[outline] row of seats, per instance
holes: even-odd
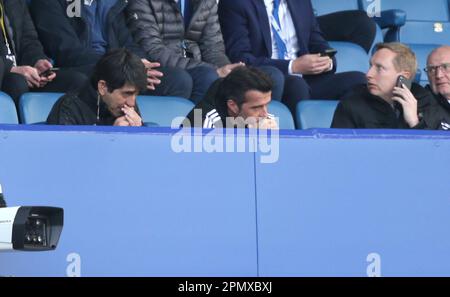
[[[450,0],[428,0],[425,5],[423,1],[415,0],[391,0],[387,1],[371,0],[311,0],[317,16],[343,10],[360,10],[375,13],[379,8],[380,12],[374,19],[383,31],[378,30],[375,43],[383,40],[387,42],[397,41],[407,44],[416,54],[419,66],[417,81],[424,85],[428,83],[427,75],[422,70],[426,65],[426,59],[431,50],[441,45],[450,45]],[[353,49],[349,51],[347,48],[352,47],[345,43],[341,44],[333,42],[329,43],[339,50],[337,58],[339,62],[338,65],[344,65],[342,69],[338,69],[339,73],[348,69],[365,71],[362,63],[365,53],[362,49],[358,50]]]
[[[169,127],[172,125],[179,126],[182,120],[192,109],[194,105],[191,101],[183,98],[173,97],[145,96],[138,96],[138,103],[144,123],[148,126],[154,126]],[[338,101],[334,100],[304,100],[299,103],[297,109],[296,118],[299,129],[320,128],[329,128],[331,124],[332,118]],[[62,94],[60,93],[26,93],[21,98],[19,106],[19,110],[20,122],[26,124],[44,124],[49,113],[53,105]],[[0,92],[0,124],[18,124],[19,120],[17,114],[13,101],[7,94]],[[282,129],[296,129],[294,120],[288,108],[282,103],[278,101],[272,101],[269,106],[269,112],[279,118],[279,127]],[[171,123],[177,117],[179,121]]]

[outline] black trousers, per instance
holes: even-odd
[[[193,87],[193,83],[191,78],[189,74],[184,70],[180,68],[170,67],[161,67],[156,69],[163,73],[163,77],[160,78],[161,82],[160,84],[156,86],[155,90],[143,90],[140,95],[159,96],[173,96],[177,97],[190,98],[192,91]],[[84,74],[89,77],[91,76],[94,70],[95,65],[85,65],[83,66],[69,68],[69,69],[80,72]]]
[[[287,75],[285,81],[285,86],[282,100],[288,107],[293,115],[295,115],[297,103],[302,100],[309,99],[324,99],[339,100],[350,93],[356,85],[366,84],[366,78],[364,73],[355,71],[350,72],[336,73],[326,73],[318,75],[314,75],[299,77],[300,76]]]
[[[317,17],[317,20],[326,40],[331,41],[346,41],[358,44],[368,53],[372,45],[376,35],[376,23],[363,11],[352,10],[348,11],[342,11],[324,15]]]

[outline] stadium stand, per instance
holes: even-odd
[[[138,104],[142,118],[146,126],[154,126],[171,127],[172,122],[176,117],[180,120],[173,123],[173,127],[179,127],[184,118],[195,105],[190,100],[178,97],[158,96],[138,96]]]
[[[45,124],[48,115],[55,102],[64,94],[60,93],[42,93],[30,92],[22,95],[19,104],[19,111],[20,119],[21,123],[26,124]]]
[[[269,112],[279,119],[279,128],[282,129],[295,129],[294,119],[293,118],[291,113],[287,107],[282,103],[278,101],[272,100],[270,103],[268,108]]]
[[[0,92],[0,123],[3,124],[18,124],[18,120],[17,113],[14,102],[13,101],[10,96],[3,92]]]
[[[383,28],[387,28],[384,38],[386,42],[398,41],[409,45],[416,54],[420,69],[424,68],[426,64],[426,59],[431,50],[443,44],[450,44],[450,23],[449,0],[435,0],[427,1],[426,5],[419,1],[401,0],[391,0],[389,1],[383,1],[381,7],[381,18],[377,20]],[[426,73],[422,72],[420,82],[425,85],[428,81]],[[363,9],[367,8],[371,4],[364,0],[359,0],[360,4]]]
[[[323,128],[330,128],[334,113],[337,106],[338,102],[337,100],[303,100],[298,103],[297,108],[296,117],[298,125],[298,129]]]

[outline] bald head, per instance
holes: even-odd
[[[442,46],[435,49],[429,54],[427,61],[427,67],[428,71],[427,73],[431,88],[433,93],[442,95],[448,100],[450,100],[450,46]]]

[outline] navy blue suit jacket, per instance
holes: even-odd
[[[247,64],[256,66],[265,65],[275,66],[287,75],[289,62],[288,60],[271,59],[272,53],[272,45],[269,20],[265,6],[264,0],[219,0],[219,18],[228,56],[232,62],[237,62],[241,61]],[[318,53],[330,47],[324,38],[316,20],[310,0],[286,0],[292,17],[298,40],[299,50],[297,54],[298,57],[305,54]],[[336,70],[336,60],[333,58],[334,67],[333,72]]]

